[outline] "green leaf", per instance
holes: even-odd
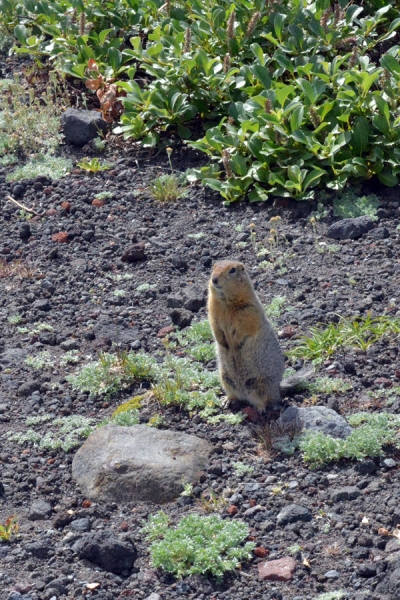
[[[14,29],[14,34],[15,36],[21,44],[26,45],[26,41],[27,33],[26,27],[23,25],[17,25]]]
[[[178,124],[177,129],[179,136],[183,139],[189,139],[192,135],[192,134],[191,130],[187,127],[181,124]]]
[[[391,138],[391,132],[390,128],[389,123],[386,118],[382,115],[376,115],[372,118],[372,122],[374,126],[390,140]]]
[[[369,121],[364,117],[357,117],[354,124],[353,134],[351,142],[356,155],[361,156],[367,149],[369,144],[369,140],[370,126]]]
[[[389,54],[385,54],[382,58],[381,56],[380,62],[381,66],[386,69],[394,76],[396,80],[400,80],[400,64],[398,60],[394,57]]]
[[[279,104],[283,107],[285,103],[287,98],[294,92],[294,86],[292,85],[286,85],[276,90],[276,98]]]
[[[285,19],[286,21],[286,16],[285,14],[277,13],[275,16],[273,26],[274,24],[274,30],[276,37],[280,40],[278,41],[282,41],[282,30]]]
[[[253,43],[250,45],[250,49],[259,61],[260,65],[264,66],[265,62],[264,54],[262,49],[260,45],[257,43]]]
[[[380,96],[377,95],[373,97],[379,110],[389,123],[390,116],[390,112],[388,103]]]
[[[236,174],[243,177],[243,176],[247,175],[248,168],[245,160],[241,155],[237,154],[232,156],[231,157],[230,163],[233,170]]]
[[[303,120],[304,112],[304,107],[301,105],[294,109],[294,110],[291,115],[290,120],[290,127],[292,132],[300,128]]]
[[[398,178],[394,175],[391,173],[387,171],[381,171],[377,176],[380,181],[385,185],[389,187],[393,187],[397,185],[398,183]]]
[[[113,29],[111,28],[103,30],[98,34],[98,36],[100,44],[104,44],[104,42],[107,36]]]
[[[271,76],[269,70],[265,67],[261,65],[257,64],[255,64],[250,67],[251,72],[255,75],[258,80],[264,87],[267,90],[271,88]]]
[[[111,66],[114,71],[114,72],[118,72],[121,66],[122,60],[122,53],[117,48],[113,47],[111,47],[108,51],[108,59]]]
[[[326,171],[322,169],[315,169],[310,172],[307,175],[304,180],[303,185],[303,189],[304,191],[308,189],[309,187],[313,187],[318,184],[320,180],[326,173]]]

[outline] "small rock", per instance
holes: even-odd
[[[345,487],[331,490],[330,496],[333,502],[338,502],[356,499],[361,493],[357,487],[353,486],[347,486]]]
[[[158,331],[157,336],[159,338],[164,338],[175,330],[175,327],[173,326],[167,326],[165,327],[164,327]]]
[[[31,235],[31,231],[29,223],[23,223],[20,227],[19,231],[19,235],[20,239],[25,241],[29,239]]]
[[[299,521],[304,522],[308,522],[312,520],[312,515],[309,510],[302,506],[294,504],[292,504],[283,508],[279,513],[277,517],[277,524],[283,527],[289,524],[294,523]]]
[[[32,503],[28,515],[28,519],[32,521],[48,519],[52,514],[52,508],[49,503],[42,500],[39,500]]]
[[[61,117],[61,122],[65,137],[71,144],[82,146],[98,136],[99,132],[103,132],[106,130],[107,124],[102,118],[100,113],[96,111],[90,111],[72,108],[68,108]]]
[[[183,307],[184,300],[182,296],[178,295],[169,295],[167,298],[167,307],[170,308],[179,308]]]
[[[182,308],[178,309],[173,309],[170,313],[170,317],[173,323],[180,329],[187,327],[191,324],[193,317],[192,313],[186,309]]]
[[[397,466],[397,462],[391,458],[388,458],[383,460],[383,464],[388,468],[393,468]]]
[[[286,557],[284,558],[275,560],[267,561],[258,565],[259,578],[274,581],[288,581],[293,578],[297,565],[296,561],[290,557]]]
[[[126,248],[122,254],[121,259],[123,262],[132,263],[138,262],[146,260],[145,249],[145,243],[141,242],[132,245]]]
[[[19,396],[28,397],[32,395],[34,391],[39,391],[41,386],[40,382],[34,380],[30,380],[18,387],[18,394]]]
[[[328,229],[326,236],[329,238],[341,240],[344,239],[356,239],[360,237],[365,233],[369,231],[375,227],[375,223],[374,219],[368,216],[362,216],[360,217],[344,219],[332,224]]]
[[[378,227],[369,232],[368,237],[372,239],[377,240],[386,239],[390,237],[390,233],[386,227]]]
[[[362,577],[368,578],[370,577],[374,577],[376,574],[376,566],[370,563],[362,563],[357,569],[357,574]]]
[[[161,596],[158,593],[154,592],[147,597],[143,600],[161,600]]]
[[[171,261],[174,267],[175,266],[178,270],[182,271],[186,271],[188,269],[188,265],[187,261],[183,258],[182,257],[174,256]]]
[[[77,553],[80,558],[86,559],[100,566],[105,570],[115,574],[119,574],[125,571],[131,571],[133,565],[136,558],[137,553],[132,543],[121,539],[117,537],[110,531],[101,531],[93,533],[87,533],[72,546],[73,550]]]
[[[31,553],[34,557],[42,559],[48,558],[52,550],[52,547],[48,541],[44,540],[45,541],[39,541],[26,544],[26,550]]]
[[[65,511],[58,513],[54,519],[52,524],[53,528],[57,529],[59,528],[63,528],[71,522],[73,517],[72,515]]]
[[[366,459],[359,462],[354,466],[354,470],[361,475],[369,475],[375,472],[378,468],[374,461],[370,459]]]
[[[345,439],[352,433],[352,429],[345,419],[336,413],[335,411],[324,406],[317,406],[300,408],[295,406],[291,406],[283,412],[277,423],[280,424],[297,423],[299,427],[301,426],[312,431],[320,431],[333,437]]]
[[[70,239],[69,236],[67,232],[59,232],[57,233],[52,235],[51,238],[54,242],[61,243],[68,243]]]
[[[68,351],[79,349],[80,346],[79,341],[74,338],[67,338],[69,339],[63,341],[60,345],[63,350]]]
[[[39,311],[45,312],[49,312],[51,310],[52,306],[48,300],[40,299],[33,303],[33,308]]]
[[[91,527],[90,520],[87,518],[80,518],[71,522],[70,526],[71,530],[75,531],[76,532],[85,532],[90,531]]]
[[[203,291],[199,290],[194,287],[190,287],[189,289],[185,289],[185,295],[186,299],[184,304],[184,308],[192,312],[198,312],[201,308],[205,306],[206,301],[205,296]]]
[[[331,579],[336,579],[340,577],[340,573],[336,570],[332,570],[334,569],[327,571],[324,575],[326,578]]]

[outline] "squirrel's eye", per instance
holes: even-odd
[[[232,267],[229,271],[230,274],[232,274],[236,272],[236,268],[234,267]]]

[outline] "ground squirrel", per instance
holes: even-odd
[[[284,357],[278,340],[259,300],[243,264],[237,261],[219,261],[214,265],[209,284],[208,311],[210,324],[216,341],[216,345],[220,379],[229,399],[245,400],[260,411],[278,405],[282,393],[297,385],[311,374],[309,370],[304,370],[299,374],[282,381],[284,370]]]

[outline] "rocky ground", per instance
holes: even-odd
[[[141,529],[144,519],[161,508],[150,503],[113,504],[89,502],[72,481],[71,464],[75,451],[45,450],[34,444],[11,441],[5,433],[27,431],[26,417],[46,415],[91,417],[97,423],[112,413],[116,406],[146,388],[137,386],[109,400],[74,391],[65,377],[115,343],[126,349],[142,350],[156,356],[173,322],[179,327],[205,318],[205,292],[213,261],[236,257],[246,264],[262,301],[267,304],[277,297],[284,297],[282,314],[274,320],[285,350],[293,346],[297,337],[319,323],[335,321],[340,316],[396,314],[400,294],[399,189],[374,189],[381,201],[377,224],[357,239],[331,240],[325,234],[334,220],[331,210],[310,221],[317,204],[287,201],[258,205],[240,204],[226,208],[211,191],[194,186],[176,203],[160,204],[148,195],[149,182],[169,169],[165,153],[137,152],[132,148],[107,151],[112,169],[91,175],[76,171],[56,182],[42,177],[16,183],[4,181],[10,167],[0,169],[0,525],[13,514],[18,518],[19,535],[0,545],[0,596],[9,600],[43,600],[85,597],[109,600],[116,598],[245,600],[250,599],[303,600],[341,589],[348,600],[395,600],[400,594],[400,548],[397,538],[377,532],[384,527],[390,534],[400,522],[398,458],[393,451],[378,459],[336,464],[327,469],[309,470],[298,453],[288,457],[268,451],[254,432],[254,423],[212,425],[181,410],[156,406],[146,410],[163,415],[165,427],[199,436],[212,443],[216,451],[195,486],[197,497],[211,489],[228,500],[218,510],[226,519],[243,519],[249,526],[257,549],[252,560],[219,582],[196,576],[180,581],[153,569]],[[394,338],[371,346],[366,354],[352,350],[338,352],[320,367],[320,374],[345,380],[352,388],[343,394],[320,394],[314,400],[304,391],[287,402],[300,406],[310,401],[333,408],[345,416],[359,410],[399,412],[399,395],[367,394],[399,386],[398,340]],[[113,536],[136,547],[133,571],[119,575],[109,571],[106,558],[102,568],[80,557],[71,546],[88,531],[99,533],[103,556],[110,556]],[[284,559],[289,567],[296,561],[293,578],[283,582],[260,579],[258,565],[267,560]],[[191,497],[162,506],[175,523],[186,513],[205,509]],[[177,171],[198,165],[204,158],[178,147],[172,154]],[[35,424],[41,437],[54,432],[51,420]],[[47,363],[36,369],[24,360],[41,356],[48,350]],[[5,199],[8,195],[39,214],[30,218],[17,205]],[[240,461],[254,470],[240,474],[231,465]],[[78,366],[62,359],[72,350],[79,361]],[[83,153],[65,147],[64,152],[77,160]],[[100,202],[95,197],[106,190],[111,195]],[[268,248],[269,255],[257,256],[261,247]],[[206,368],[215,369],[214,360]]]

